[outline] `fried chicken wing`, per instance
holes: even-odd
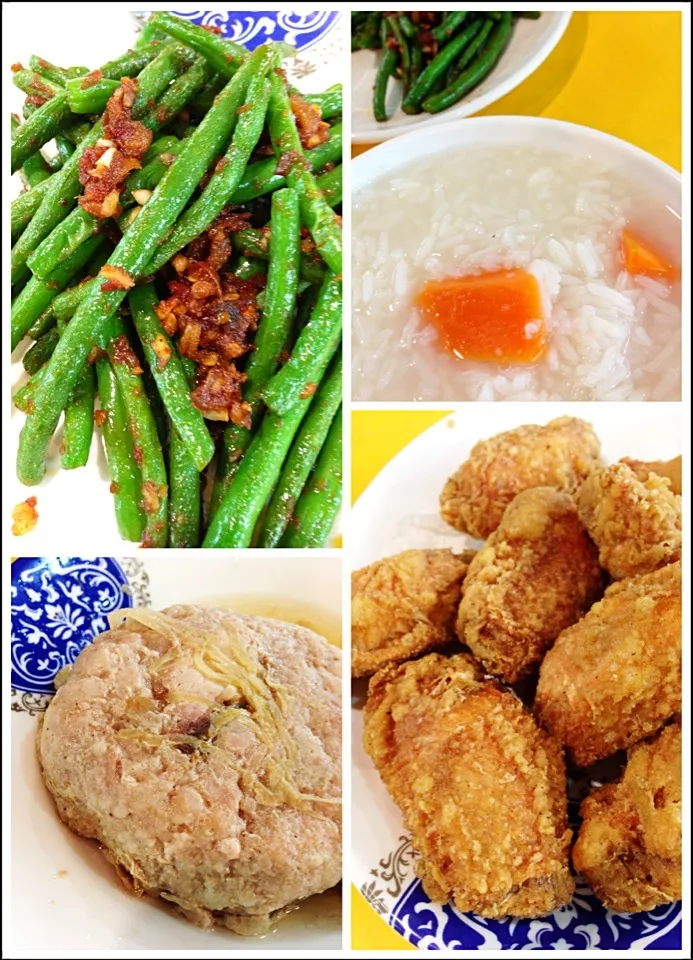
[[[654,734],[670,718],[681,711],[681,566],[679,562],[648,574],[615,583],[606,590],[604,598],[593,606],[582,620],[561,633],[541,664],[535,706],[539,719],[563,743],[578,766],[585,767]]]
[[[432,653],[419,660],[383,669],[371,679],[365,713],[364,745],[395,803],[399,806],[419,857],[416,868],[428,896],[438,903],[453,899],[457,908],[493,918],[507,916],[540,917],[569,902],[575,886],[567,864],[571,833],[567,827],[565,770],[560,746],[537,724],[513,693],[486,679],[472,657],[463,653],[449,658]]]
[[[489,672],[513,684],[533,670],[563,629],[576,622],[601,593],[602,577],[595,548],[581,524],[572,497],[549,487],[538,487],[520,492],[506,509],[501,522],[471,563],[464,585],[456,626],[458,636],[484,664]]]
[[[441,516],[448,524],[479,539],[486,539],[499,525],[505,509],[518,493],[531,487],[548,486],[569,493],[575,492],[588,474],[599,465],[600,444],[590,424],[572,417],[561,417],[544,426],[529,425],[499,434],[474,446],[469,457],[447,481],[440,496]]]
[[[675,724],[663,729],[653,742],[639,744],[629,751],[627,765],[621,779],[593,791],[581,805],[582,824],[573,852],[574,867],[583,874],[600,900],[616,913],[632,913],[651,910],[659,905],[682,899],[681,765],[681,725]]]
[[[410,550],[383,559],[352,573],[352,676],[368,676],[388,663],[399,663],[440,647],[454,638],[454,624],[461,593],[461,585],[474,552],[454,553],[448,549]]]
[[[653,571],[681,558],[681,498],[671,492],[669,482],[651,472],[643,482],[626,463],[616,463],[593,472],[580,487],[577,497],[579,515],[599,549],[600,563],[615,580]]]
[[[623,458],[619,461],[628,465],[642,482],[646,481],[650,473],[669,480],[671,492],[676,495],[682,495],[682,458],[680,455],[668,461],[642,461],[629,458]]]

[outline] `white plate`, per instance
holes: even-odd
[[[203,931],[149,898],[138,899],[127,894],[94,842],[75,837],[59,820],[52,801],[41,780],[35,754],[36,715],[26,711],[32,699],[14,694],[11,728],[12,785],[11,935],[5,949],[52,957],[57,951],[142,950],[194,949],[198,950],[339,949],[341,945],[341,907],[334,891],[314,898],[279,925],[275,933],[259,938],[239,937],[225,930]],[[339,637],[341,622],[341,564],[338,557],[315,557],[306,553],[290,558],[267,554],[224,554],[223,558],[211,553],[180,555],[144,552],[139,558],[120,561],[138,601],[159,610],[174,603],[185,602],[234,607],[243,611],[289,619],[301,619],[333,639]],[[62,633],[54,635],[57,647],[63,646],[71,617],[64,603]],[[73,593],[72,611],[80,604]],[[62,613],[54,613],[56,626]]]
[[[458,550],[479,544],[454,530],[440,519],[437,500],[446,478],[467,458],[475,442],[527,423],[543,424],[564,414],[591,421],[602,444],[603,457],[613,462],[626,455],[645,460],[668,459],[681,453],[682,433],[680,406],[671,404],[567,403],[535,403],[512,405],[464,405],[414,439],[374,479],[355,504],[351,516],[351,556],[354,569],[408,548],[451,547]],[[639,938],[673,935],[680,920],[680,904],[636,917],[594,916],[600,907],[582,885],[571,905],[532,926],[525,921],[509,926],[459,913],[452,908],[431,905],[417,886],[413,869],[411,846],[399,813],[362,746],[362,710],[365,682],[355,682],[352,706],[352,881],[378,913],[411,942],[428,949],[458,948],[524,948],[535,935],[534,948],[550,948],[562,940],[564,948],[596,946],[610,935],[618,940],[614,947],[626,945]],[[595,939],[584,938],[579,926]],[[584,919],[593,910],[592,920]]]
[[[35,529],[16,540],[15,552],[38,555],[52,554],[58,543],[63,551],[80,554],[118,554],[127,548],[117,529],[109,486],[109,474],[99,432],[95,431],[89,461],[84,468],[70,471],[60,470],[59,448],[62,438],[62,420],[50,447],[46,476],[40,485],[26,488],[8,469],[7,502],[10,507],[2,522],[11,526],[9,514],[14,506],[29,497],[36,496],[39,519]],[[11,61],[28,65],[30,54],[36,54],[59,65],[83,65],[92,68],[120,55],[131,46],[136,36],[135,22],[126,5],[113,5],[108,11],[108,30],[99,30],[95,20],[83,30],[65,29],[65,5],[41,5],[39,16],[30,15],[31,4],[13,4],[2,10]],[[307,91],[321,90],[343,80],[341,65],[342,31],[337,17],[334,29],[307,49],[302,50],[289,71],[293,84]],[[5,438],[6,457],[14,459],[25,416],[12,405],[9,431]],[[28,379],[20,361],[31,342],[25,339],[12,354],[10,383],[12,395]],[[25,94],[13,87],[9,87],[10,108],[20,114]],[[20,191],[19,176],[10,178],[12,197]],[[272,22],[265,22],[266,35],[271,39]],[[341,528],[341,520],[337,518],[333,538]],[[77,6],[73,5],[76,18],[82,15]]]
[[[368,50],[352,54],[352,141],[359,143],[376,142],[398,136],[418,127],[429,127],[472,115],[510,92],[538,68],[556,46],[566,30],[572,14],[568,12],[544,12],[539,20],[520,19],[516,22],[511,40],[498,65],[482,84],[456,105],[438,114],[409,116],[399,109],[401,98],[401,84],[391,81],[388,87],[388,111],[390,118],[387,122],[379,123],[374,119],[372,109],[372,91],[381,52]]]

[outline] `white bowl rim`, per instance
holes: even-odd
[[[401,127],[388,127],[387,123],[382,124],[382,140],[388,140],[408,135],[408,131],[423,128],[429,130],[434,126],[438,127],[472,115],[494,103],[514,90],[538,69],[555,49],[565,33],[572,17],[573,11],[550,10],[545,12],[556,14],[553,28],[548,32],[542,43],[522,67],[518,67],[508,78],[480,96],[471,95],[439,114],[421,115],[421,124],[402,129]],[[371,132],[355,132],[352,128],[351,137],[352,143],[372,143],[374,138]]]
[[[552,128],[562,131],[574,139],[585,138],[586,142],[591,141],[629,156],[635,161],[648,165],[669,180],[671,186],[681,187],[682,177],[680,173],[664,161],[645,150],[617,136],[588,126],[553,118],[518,115],[496,115],[498,116],[460,118],[436,129],[435,142],[441,149],[426,150],[422,155],[415,149],[409,159],[415,159],[423,155],[430,156],[443,151],[464,131],[471,133],[480,128],[503,127],[506,134],[523,129],[539,131]],[[403,163],[385,164],[373,161],[389,160],[391,155],[406,163],[407,147],[422,139],[430,144],[429,128],[422,127],[377,145],[352,159],[351,164],[352,198],[370,182],[385,175],[389,167],[398,168]],[[470,146],[483,146],[483,138],[466,144]],[[377,173],[369,172],[374,166],[378,168]],[[464,146],[464,136],[457,146]]]

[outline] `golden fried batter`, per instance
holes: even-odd
[[[441,515],[454,528],[485,540],[499,525],[505,509],[518,493],[531,487],[548,486],[569,493],[575,492],[585,477],[599,465],[600,444],[590,424],[572,417],[561,417],[544,426],[530,425],[499,434],[474,446],[469,457],[447,481],[440,497]]]
[[[364,745],[395,803],[400,807],[415,849],[420,853],[416,869],[428,896],[437,903],[453,899],[457,909],[492,917],[540,917],[569,902],[575,886],[567,864],[571,833],[567,827],[565,770],[560,746],[536,723],[517,698],[494,681],[485,679],[473,658],[463,653],[449,658],[433,653],[419,660],[383,669],[371,679],[365,713]]]
[[[668,481],[651,472],[645,481],[641,481],[627,464],[616,463],[593,472],[582,485],[577,495],[579,515],[599,549],[600,563],[615,580],[653,571],[681,558],[681,498],[671,492]]]
[[[667,720],[681,711],[681,562],[639,577],[614,583],[581,621],[561,633],[541,664],[535,706],[540,720],[568,749],[577,765],[583,767],[654,734]]]
[[[620,780],[595,790],[581,805],[582,824],[573,852],[573,865],[587,879],[598,898],[608,907],[619,914],[653,910],[658,905],[680,900],[682,895],[681,778],[681,727],[676,724],[665,728],[653,742],[639,744],[629,751],[627,766]]]
[[[444,645],[454,637],[454,623],[461,592],[461,585],[474,552],[468,551],[458,555],[447,549],[416,550],[412,549],[376,562],[352,574],[352,677],[368,676],[387,664],[402,662]]]
[[[668,461],[641,461],[623,457],[620,462],[629,465],[640,481],[646,481],[650,472],[669,480],[671,492],[677,495],[682,495],[682,458],[680,455]]]
[[[459,637],[485,665],[489,672],[512,684],[526,675],[538,664],[561,631],[575,622],[601,593],[602,577],[595,548],[581,524],[572,497],[549,487],[537,487],[522,492],[508,505],[500,524],[471,563],[465,582],[456,627]]]

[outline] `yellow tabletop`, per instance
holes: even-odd
[[[439,420],[448,415],[452,411],[432,411],[411,410],[407,411],[353,411],[352,416],[352,497],[355,501],[384,466],[404,447],[418,435]],[[352,889],[352,945],[354,949],[384,950],[401,949],[415,949],[391,929],[365,901],[357,891]]]
[[[512,92],[482,111],[479,115],[533,115],[565,120],[599,129],[635,144],[680,170],[682,133],[682,15],[677,12],[591,12],[574,13],[565,35],[552,53],[536,72]],[[369,149],[369,145],[353,145],[353,156]]]

